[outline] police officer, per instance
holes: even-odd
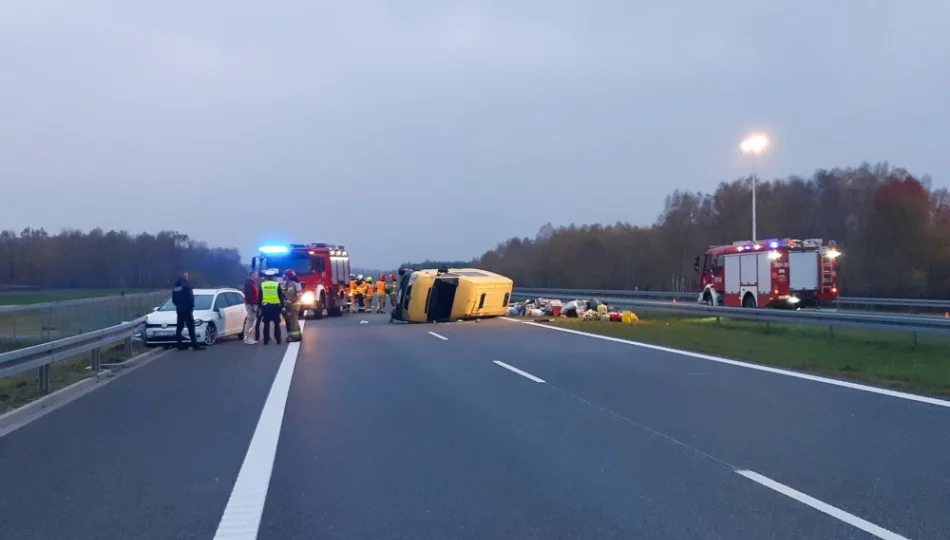
[[[281,344],[280,320],[282,307],[284,302],[284,296],[279,283],[274,279],[276,275],[276,270],[267,270],[265,273],[265,281],[261,284],[260,305],[260,310],[262,314],[263,330],[263,344],[266,345],[270,343],[270,331],[271,323],[273,323],[275,339],[277,344]]]
[[[300,308],[301,286],[295,271],[291,269],[287,269],[284,274],[285,278],[284,291],[284,318],[287,329],[287,342],[301,341],[301,333],[298,318]]]

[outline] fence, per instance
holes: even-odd
[[[0,306],[0,352],[48,342],[82,334],[117,325],[137,318],[145,314],[169,297],[167,290],[156,292],[76,300],[19,306]]]

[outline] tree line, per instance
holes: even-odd
[[[188,271],[193,285],[210,287],[239,285],[246,274],[237,249],[214,248],[174,231],[133,235],[125,231],[104,231],[98,228],[88,232],[67,229],[53,236],[42,229],[27,228],[18,234],[13,231],[0,231],[0,284],[14,288],[18,286],[35,286],[47,288],[84,288],[145,289],[170,287],[181,271]]]
[[[843,295],[853,296],[950,298],[950,194],[946,188],[933,189],[929,176],[915,177],[906,170],[883,163],[858,167],[817,171],[808,178],[795,176],[757,183],[758,238],[818,238],[836,241],[843,254],[839,260],[839,284]],[[714,193],[675,191],[666,198],[664,210],[652,226],[635,226],[628,223],[560,226],[544,225],[534,238],[511,238],[479,257],[473,264],[511,277],[517,286],[691,291],[698,287],[698,278],[693,269],[693,260],[711,246],[751,239],[751,177],[719,184]]]

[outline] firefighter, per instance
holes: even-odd
[[[364,311],[364,305],[365,285],[362,274],[357,276],[355,288],[355,301],[358,313]]]
[[[356,313],[356,275],[350,273],[349,278],[348,300],[350,307],[350,313]]]
[[[301,341],[301,333],[298,318],[300,307],[301,286],[295,271],[291,269],[287,269],[284,274],[285,278],[284,291],[283,314],[287,330],[287,342]]]
[[[376,296],[377,306],[376,313],[384,313],[385,309],[387,289],[388,284],[387,284],[385,275],[381,274],[376,284]]]
[[[394,274],[390,274],[389,279],[386,286],[386,292],[389,297],[390,303],[390,308],[395,308],[398,294],[399,284],[398,286],[397,276]]]
[[[366,288],[364,297],[366,305],[365,305],[367,313],[373,313],[374,310],[373,307],[375,289],[373,280],[372,276],[368,276],[365,278],[366,284]]]
[[[283,292],[279,283],[275,280],[276,270],[269,270],[265,272],[264,281],[261,285],[260,304],[263,326],[263,345],[269,344],[271,335],[270,330],[272,322],[274,327],[274,336],[277,344],[281,343],[280,321],[281,311],[284,300]]]

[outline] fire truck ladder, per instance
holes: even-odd
[[[822,247],[819,254],[820,258],[820,267],[821,281],[820,286],[822,293],[830,293],[834,282],[833,260],[825,256],[828,248]]]

